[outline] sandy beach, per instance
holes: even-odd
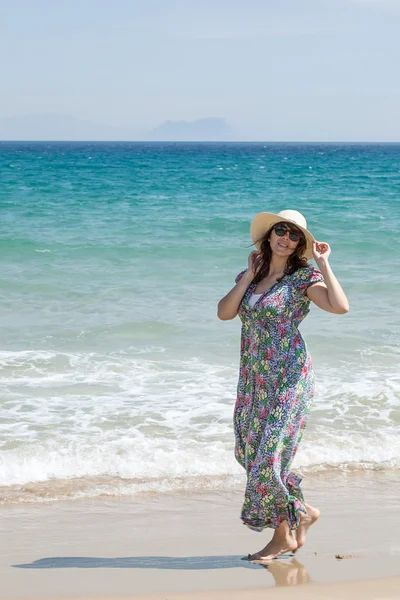
[[[192,600],[265,600],[266,597],[274,599],[291,600],[331,600],[335,599],[346,600],[352,600],[357,597],[369,600],[394,600],[399,598],[399,578],[394,578],[363,581],[329,584],[306,585],[301,588],[288,588],[268,589],[268,596],[265,589],[251,590],[230,590],[223,592],[210,592],[196,593],[189,596],[185,594],[164,594],[153,596],[135,596],[136,600],[183,600],[188,597]]]
[[[358,594],[365,598],[400,598],[398,487],[398,472],[387,472],[340,475],[328,472],[304,479],[304,488],[309,500],[322,509],[321,519],[310,532],[307,544],[295,557],[286,556],[264,567],[241,560],[244,556],[261,548],[269,537],[269,533],[257,534],[243,526],[238,517],[243,491],[210,491],[199,494],[150,494],[132,498],[107,498],[56,503],[2,505],[1,509],[2,541],[0,560],[0,599],[39,598],[151,597],[155,600],[248,598],[256,600],[268,593],[271,598],[352,598]]]

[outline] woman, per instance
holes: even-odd
[[[309,311],[311,301],[325,311],[337,314],[347,313],[349,308],[347,299],[328,262],[331,251],[327,242],[317,242],[308,230],[305,218],[298,211],[286,210],[277,214],[260,212],[251,223],[251,237],[258,251],[251,252],[248,261],[248,269],[238,274],[234,288],[218,303],[218,317],[223,320],[231,320],[238,314],[242,322],[240,370],[237,399],[234,412],[235,456],[247,472],[247,482],[241,518],[246,525],[256,531],[274,528],[273,538],[261,551],[249,556],[249,560],[270,560],[288,552],[294,552],[304,544],[307,528],[319,518],[319,510],[305,503],[300,487],[301,479],[289,470],[305,428],[314,392],[314,379],[310,355],[297,327]],[[319,269],[313,267],[306,262],[311,258],[315,259]]]

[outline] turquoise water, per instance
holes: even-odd
[[[239,322],[218,322],[215,304],[232,286],[236,274],[246,266],[250,248],[249,225],[256,212],[292,208],[302,211],[315,238],[331,243],[331,265],[349,297],[351,309],[347,316],[330,315],[314,307],[302,328],[313,358],[318,385],[312,418],[297,458],[298,470],[389,468],[399,467],[399,329],[397,301],[399,285],[400,145],[202,144],[78,143],[0,143],[0,258],[1,262],[0,441],[0,484],[3,501],[49,499],[103,493],[122,494],[148,490],[235,484],[242,475],[232,456],[233,437],[231,423],[238,366]]]

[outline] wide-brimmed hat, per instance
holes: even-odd
[[[304,257],[311,260],[313,257],[312,246],[315,239],[311,233],[307,229],[307,225],[305,217],[299,212],[295,210],[284,210],[276,214],[274,213],[264,212],[258,213],[254,218],[251,224],[250,233],[253,243],[258,250],[260,250],[260,242],[269,229],[275,224],[279,222],[287,222],[296,225],[303,233],[306,239],[307,244],[304,253]]]

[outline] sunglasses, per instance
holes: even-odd
[[[296,232],[281,224],[276,224],[273,229],[277,236],[282,237],[287,233],[289,233],[289,237],[291,241],[295,242],[299,241],[302,235],[302,233],[300,232]]]

